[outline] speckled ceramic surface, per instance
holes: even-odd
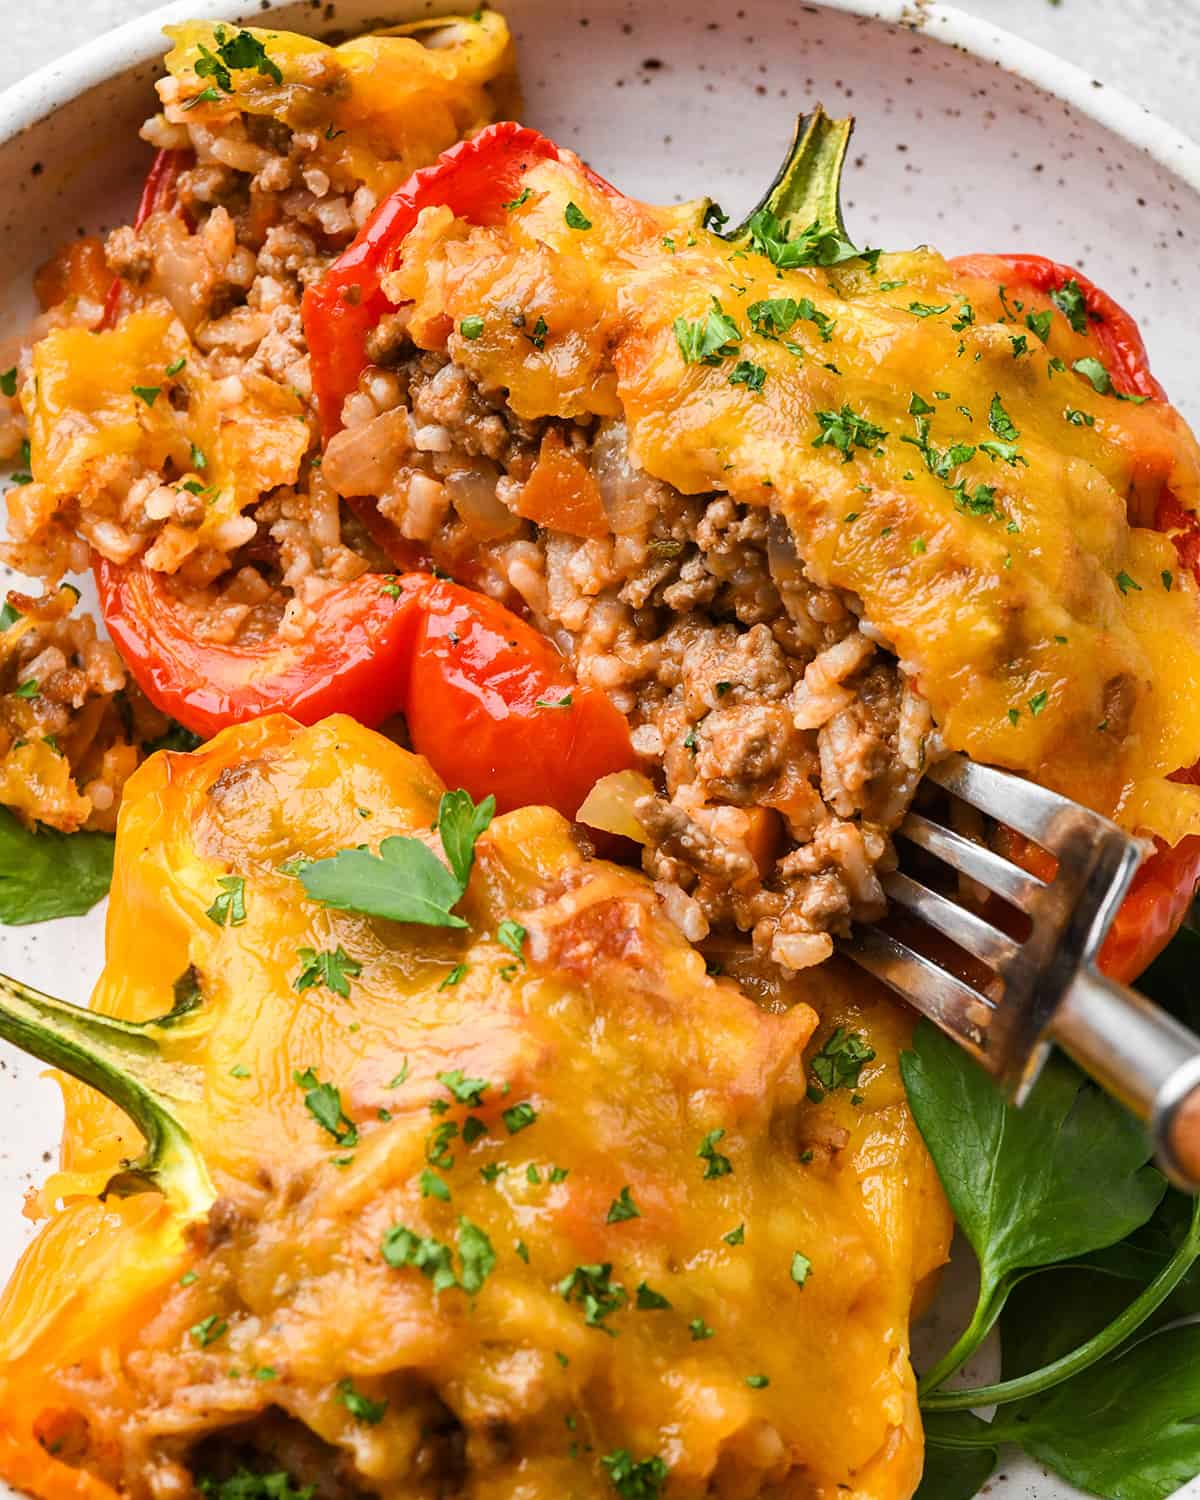
[[[815,102],[859,117],[846,193],[850,231],[861,241],[892,247],[927,240],[948,251],[1027,248],[1077,264],[1136,312],[1157,370],[1183,411],[1200,421],[1200,393],[1192,376],[1194,337],[1186,319],[1200,229],[1200,152],[1176,132],[1080,72],[982,22],[919,0],[842,0],[829,6],[770,0],[742,7],[719,0],[499,0],[519,38],[529,122],[580,150],[606,175],[634,194],[660,201],[712,193],[734,212],[751,204],[771,177],[796,113]],[[139,122],[153,107],[161,21],[195,15],[259,21],[268,9],[275,24],[325,35],[434,10],[433,0],[295,0],[240,9],[226,0],[194,0],[132,23],[25,81],[0,100],[0,343],[28,306],[29,272],[64,237],[118,223],[132,205],[150,154],[135,138]],[[0,1278],[31,1232],[20,1216],[22,1194],[45,1171],[59,1126],[56,1090],[0,1047]],[[85,1000],[102,959],[102,915],[0,933],[0,967],[73,1000]],[[1060,1500],[1070,1492],[1031,1465],[1014,1463],[1002,1471],[1009,1500]]]

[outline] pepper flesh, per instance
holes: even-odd
[[[426,755],[449,783],[464,787],[477,799],[493,793],[501,810],[542,802],[572,817],[598,778],[634,764],[627,722],[601,691],[576,684],[568,664],[542,635],[495,601],[429,574],[367,575],[327,592],[302,639],[269,638],[251,645],[215,645],[192,632],[164,577],[138,564],[119,567],[100,559],[96,572],[106,627],[144,692],[164,712],[205,738],[232,724],[280,710],[310,725],[337,710],[373,727],[403,712],[415,749]]]

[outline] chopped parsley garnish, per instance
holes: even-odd
[[[1049,308],[1035,313],[1031,312],[1025,315],[1025,324],[1039,339],[1044,344],[1048,340],[1052,319],[1052,313]]]
[[[618,1494],[626,1500],[657,1500],[670,1472],[663,1458],[653,1456],[636,1462],[626,1450],[619,1449],[601,1457],[601,1462]]]
[[[388,1405],[387,1400],[373,1401],[358,1391],[349,1376],[339,1381],[336,1390],[339,1399],[353,1417],[367,1425],[376,1425],[382,1420]]]
[[[784,269],[813,265],[828,267],[861,256],[865,258],[873,252],[861,252],[834,229],[825,228],[817,219],[795,234],[791,233],[791,221],[781,221],[770,209],[762,209],[751,218],[748,226],[753,249],[764,255],[777,267]]]
[[[560,699],[552,700],[539,698],[535,700],[535,707],[546,709],[567,709],[573,706],[573,697],[571,692],[567,692]]]
[[[922,303],[918,301],[913,301],[908,305],[906,310],[911,314],[922,319],[943,314],[949,310],[949,304],[937,305]]]
[[[403,1062],[400,1070],[392,1079],[387,1086],[390,1090],[400,1087],[407,1080],[409,1073],[409,1063],[407,1057]]]
[[[477,1294],[495,1267],[496,1257],[491,1241],[485,1231],[464,1217],[460,1217],[458,1231],[456,1236],[460,1262],[459,1284],[468,1295]]]
[[[970,302],[964,298],[961,304],[956,318],[951,325],[952,331],[961,332],[975,322],[975,315],[974,310]]]
[[[747,315],[751,324],[760,335],[769,338],[777,338],[788,332],[801,317],[800,303],[791,297],[760,300],[747,307]]]
[[[745,1242],[745,1226],[743,1222],[722,1236],[723,1241],[731,1246],[738,1246]]]
[[[246,921],[247,913],[245,901],[245,881],[243,877],[230,876],[218,878],[217,883],[221,891],[205,914],[220,927],[241,925]]]
[[[418,1179],[422,1198],[433,1197],[445,1202],[450,1202],[451,1194],[448,1184],[435,1171],[424,1167]]]
[[[1010,340],[1012,348],[1012,355],[1014,359],[1028,352],[1028,342],[1026,337],[1023,333],[1022,335],[1010,336]]]
[[[745,1384],[752,1389],[764,1389],[770,1384],[769,1377],[763,1374],[757,1374],[746,1377]]]
[[[570,228],[577,231],[586,231],[592,229],[592,223],[583,213],[573,201],[567,204],[564,214],[565,223]]]
[[[907,409],[910,415],[927,415],[933,413],[935,409],[933,405],[927,402],[917,392],[911,392]]]
[[[703,1175],[704,1180],[719,1178],[732,1173],[733,1167],[729,1158],[717,1151],[716,1146],[722,1140],[726,1132],[722,1127],[706,1132],[696,1153],[697,1157],[705,1161],[706,1165]]]
[[[525,962],[523,946],[527,937],[527,930],[519,923],[511,919],[505,919],[497,926],[496,937],[497,942],[514,955],[523,966]]]
[[[207,1347],[221,1337],[228,1330],[228,1321],[215,1314],[211,1314],[189,1328],[189,1335],[199,1348]]]
[[[454,1158],[448,1148],[450,1142],[459,1135],[459,1127],[456,1121],[449,1120],[443,1122],[432,1131],[426,1143],[426,1160],[430,1165],[449,1170],[454,1166]],[[444,1101],[434,1101],[445,1106]]]
[[[793,1255],[790,1268],[790,1276],[797,1286],[804,1287],[812,1268],[810,1260],[797,1250]]]
[[[615,1331],[605,1326],[604,1319],[624,1306],[628,1299],[623,1285],[611,1281],[612,1263],[577,1265],[555,1288],[567,1303],[575,1302],[583,1307],[585,1323],[615,1337]]]
[[[478,1107],[482,1102],[482,1095],[491,1086],[485,1079],[465,1077],[461,1069],[457,1069],[436,1075],[438,1081],[449,1091],[456,1102],[471,1107]]]
[[[190,460],[193,468],[199,472],[202,472],[207,469],[207,459],[204,453],[193,442],[190,446]]]
[[[346,954],[340,944],[335,950],[319,952],[309,947],[301,947],[296,954],[303,966],[293,983],[293,988],[299,993],[315,987],[324,987],[343,997],[349,997],[349,979],[361,975],[361,964]]]
[[[673,1306],[666,1297],[656,1292],[644,1281],[636,1288],[635,1301],[635,1307],[639,1310],[668,1310]]]
[[[738,352],[741,340],[741,333],[735,321],[724,312],[718,300],[714,296],[711,309],[705,318],[692,322],[681,316],[675,318],[674,327],[676,341],[685,363],[715,365]]]
[[[876,1053],[859,1033],[849,1032],[845,1027],[837,1027],[811,1061],[811,1069],[822,1089],[830,1091],[842,1088],[857,1088],[863,1066],[875,1059]]]
[[[1141,587],[1126,571],[1122,570],[1116,576],[1116,581],[1121,593],[1124,595],[1131,591],[1140,592],[1142,591]]]
[[[153,406],[161,390],[161,387],[147,387],[134,385],[131,389],[133,395],[141,400],[149,407]]]
[[[1017,442],[1021,435],[1004,407],[999,393],[994,393],[989,407],[988,422],[989,427],[996,436],[1006,442]]]
[[[537,1112],[529,1102],[522,1102],[502,1111],[502,1117],[503,1121],[510,1135],[514,1135],[536,1122]]]
[[[1073,331],[1079,334],[1085,334],[1088,330],[1086,303],[1084,295],[1077,281],[1072,278],[1050,294],[1052,302],[1066,318]]]
[[[1048,692],[1044,690],[1031,697],[1028,704],[1032,716],[1037,717],[1043,712],[1047,705],[1048,701]]]
[[[839,412],[827,411],[817,411],[816,417],[821,429],[811,446],[831,445],[842,453],[845,462],[851,462],[856,448],[875,449],[887,438],[888,433],[872,423],[864,416],[855,412],[848,404],[844,404]]]
[[[250,1069],[240,1062],[231,1067],[229,1071],[230,1075],[236,1079],[243,1080],[249,1078],[251,1075]]]
[[[459,332],[465,338],[471,341],[479,339],[485,331],[485,322],[482,316],[476,315],[470,315],[461,320],[459,326]]]
[[[1095,417],[1091,414],[1081,410],[1068,407],[1064,409],[1063,415],[1066,421],[1076,426],[1095,428]]]
[[[730,385],[742,385],[754,392],[759,392],[763,389],[767,375],[765,368],[747,360],[740,360],[727,378]]]
[[[184,355],[180,357],[168,364],[165,369],[165,375],[172,378],[180,373],[185,367],[187,363],[187,359]]]
[[[519,195],[513,199],[503,204],[503,208],[507,211],[512,211],[522,206],[529,200],[532,195],[532,191],[529,187],[525,187]]]
[[[10,398],[15,396],[17,387],[17,368],[15,365],[0,373],[0,394]]]
[[[356,1125],[342,1111],[340,1090],[332,1084],[320,1082],[314,1070],[310,1067],[303,1070],[294,1070],[293,1077],[295,1084],[305,1090],[304,1106],[322,1128],[334,1138],[338,1145],[348,1147],[358,1144],[358,1133]]]
[[[522,1240],[517,1240],[514,1247],[515,1252],[526,1264],[530,1264],[530,1254],[527,1244]]]
[[[496,1256],[490,1240],[484,1231],[464,1217],[460,1217],[457,1238],[460,1266],[459,1273],[455,1272],[451,1246],[431,1236],[421,1237],[405,1226],[395,1225],[386,1232],[381,1243],[381,1254],[385,1262],[395,1270],[411,1265],[432,1281],[434,1291],[438,1293],[459,1286],[471,1296],[478,1292],[495,1266]]]
[[[425,844],[412,837],[394,836],[382,840],[377,857],[364,848],[343,849],[331,858],[311,863],[298,874],[308,895],[328,906],[401,921],[441,927],[465,928],[466,922],[450,910],[464,893],[473,861],[476,838],[489,826],[496,805],[492,796],[476,805],[464,790],[444,793],[439,806],[437,828],[451,869],[447,869]]]
[[[197,45],[200,56],[193,68],[198,78],[212,78],[216,86],[227,95],[233,92],[231,71],[252,70],[280,85],[283,83],[283,75],[277,64],[268,57],[264,44],[249,31],[239,30],[233,37],[229,37],[224,26],[217,26],[213,34],[217,45],[215,54],[203,44]]]
[[[462,1138],[465,1145],[470,1145],[487,1134],[488,1129],[484,1122],[474,1115],[470,1115],[463,1121],[462,1132]]]
[[[30,678],[20,683],[12,692],[11,696],[26,700],[34,700],[40,696],[39,680]]]
[[[569,1174],[569,1169],[556,1165],[551,1168],[548,1177],[548,1181],[552,1184],[557,1184],[565,1181]]]
[[[453,966],[437,987],[439,992],[458,985],[469,971],[469,966],[462,962]]]
[[[689,1322],[688,1327],[692,1341],[700,1341],[708,1339],[714,1336],[714,1330],[701,1317],[696,1317]]]
[[[605,1223],[612,1224],[621,1222],[641,1217],[640,1212],[632,1197],[630,1186],[625,1185],[610,1205]]]
[[[1162,585],[1166,591],[1170,592],[1173,586],[1173,575],[1169,570],[1165,570],[1160,574]]]
[[[539,316],[532,331],[527,337],[536,350],[543,351],[549,330],[549,326],[543,316]]]

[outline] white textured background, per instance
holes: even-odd
[[[999,24],[1067,58],[1146,105],[1195,138],[1200,140],[1200,0],[1032,0],[957,0],[961,9]],[[0,88],[113,25],[152,10],[158,0],[0,0],[5,43],[0,58]]]

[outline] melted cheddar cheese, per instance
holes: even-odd
[[[698,226],[696,208],[659,210],[606,193],[570,157],[531,168],[524,196],[499,227],[474,227],[443,208],[427,209],[402,249],[402,262],[384,283],[394,302],[412,304],[409,332],[421,347],[448,351],[484,387],[503,388],[519,417],[625,415],[634,460],[684,493],[723,492],[783,516],[812,578],[858,596],[865,619],[916,677],[949,747],[1025,773],[1135,828],[1175,840],[1200,830],[1200,791],[1166,779],[1200,759],[1200,632],[1196,588],[1166,536],[1148,528],[1166,493],[1190,512],[1200,504],[1200,449],[1178,414],[1163,402],[1134,403],[1099,391],[1074,365],[1096,350],[1040,292],[1013,308],[994,284],[965,277],[927,248],[823,268],[778,269],[765,253],[735,246]],[[783,335],[763,307],[790,299]],[[460,334],[463,318],[483,320],[478,338]],[[707,345],[701,337],[711,317],[721,319]],[[541,317],[545,339],[528,336]]]
[[[163,1035],[169,1059],[201,1068],[205,1087],[184,1116],[220,1194],[207,1224],[185,1233],[161,1197],[97,1200],[111,1173],[137,1151],[136,1130],[98,1095],[67,1081],[63,1166],[40,1196],[51,1217],[0,1302],[0,1475],[46,1499],[183,1494],[215,1449],[332,1455],[350,1492],[392,1497],[612,1496],[614,1454],[665,1465],[670,1496],[784,1494],[806,1500],[908,1500],[921,1474],[921,1436],[907,1342],[912,1302],[948,1250],[949,1214],[904,1099],[897,1061],[910,1021],[881,994],[830,967],[775,1014],[755,1005],[731,978],[715,978],[665,918],[641,875],[581,856],[562,817],[534,807],[498,819],[479,840],[460,933],[336,911],[310,901],[288,863],[400,834],[429,841],[442,789],[426,763],[343,717],[306,729],[277,716],[225,732],[195,755],[157,754],[130,782],[121,818],[105,970],[93,1006],[133,1020],[164,1014],[181,971],[199,983],[203,1005]],[[466,1223],[495,1255],[473,1294],[380,1254],[390,1230],[448,1245],[456,1272]],[[842,1025],[874,1051],[856,1086],[809,1098],[811,1056]],[[358,1139],[335,1141],[306,1107],[305,1069],[333,1088]],[[305,948],[352,959],[347,993],[298,982]],[[245,920],[218,925],[211,912],[220,879],[244,879]],[[595,1309],[567,1285],[584,1268],[608,1289]],[[527,929],[519,960],[496,936],[506,919]],[[484,1081],[474,1104],[445,1079]]]

